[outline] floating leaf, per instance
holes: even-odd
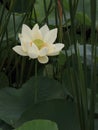
[[[58,130],[56,123],[53,122],[48,120],[34,120],[27,122],[23,124],[23,125],[16,129],[14,130]]]

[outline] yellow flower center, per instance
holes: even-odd
[[[39,49],[40,49],[45,46],[47,45],[42,41],[43,40],[37,39],[33,41],[38,48]]]

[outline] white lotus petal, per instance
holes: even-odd
[[[27,25],[23,24],[22,29],[22,33],[23,39],[24,37],[27,41],[31,41],[32,39],[32,31],[31,30]]]
[[[64,45],[65,44],[59,43],[55,44],[54,44],[49,47],[49,51],[47,55],[50,56],[60,55],[59,54],[59,52],[63,49]]]
[[[24,41],[24,40],[25,39],[21,40],[21,45],[22,49],[24,52],[28,52],[28,48],[30,48],[32,43],[33,42],[29,43]]]
[[[28,50],[28,54],[30,58],[34,59],[38,57],[39,53],[39,51],[35,44],[31,44],[33,45],[29,47]]]
[[[40,30],[44,39],[45,35],[49,32],[49,29],[47,25],[46,24],[40,28]]]
[[[44,38],[44,41],[47,43],[53,44],[57,37],[57,28],[53,29],[47,32],[47,33]]]
[[[22,37],[22,34],[20,33],[19,32],[18,36],[21,40]]]
[[[48,49],[49,48],[46,47],[42,48],[39,52],[39,56],[44,56],[48,53]]]
[[[18,54],[22,56],[27,56],[27,52],[26,54],[22,49],[22,47],[17,45],[18,46],[13,47],[12,49]]]
[[[31,54],[31,52],[28,54],[30,58],[35,59],[38,57],[37,53],[33,53],[33,51]]]
[[[27,41],[20,35],[19,36],[20,40],[22,49],[24,52],[27,52],[27,45],[29,45],[31,43]]]
[[[35,24],[32,29],[32,31],[36,31],[34,30],[39,29],[39,25],[37,24]]]
[[[47,63],[49,60],[47,56],[42,56],[44,57],[38,57],[38,61],[43,64]]]
[[[33,43],[32,42],[32,47],[33,51],[38,52],[39,51],[37,46]]]
[[[46,54],[49,56],[54,56],[59,55],[60,51],[59,52],[57,51],[58,52],[53,52]]]
[[[18,35],[20,41],[25,41],[26,44],[26,42],[29,43],[33,40],[27,37],[28,36],[24,36],[21,34]]]
[[[55,45],[54,43],[55,49],[55,51],[60,51],[64,48],[64,44],[60,43],[56,43]]]
[[[29,28],[30,27],[25,24],[23,24],[22,29],[22,33],[26,32],[24,31],[31,32],[31,29]]]
[[[32,31],[32,40],[38,39],[42,39],[42,35],[40,29],[39,31],[39,27],[37,23],[33,28]]]

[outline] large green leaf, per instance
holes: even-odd
[[[18,89],[12,88],[10,87],[1,89],[0,92],[0,118],[9,124],[14,125],[16,121],[20,118],[21,114],[25,111],[31,106],[34,105],[34,94],[35,82],[35,78],[33,77],[23,85],[22,88]],[[53,99],[62,98],[66,97],[66,95],[64,95],[62,88],[62,86],[55,80],[43,77],[39,77],[38,79],[37,90],[38,90],[37,95],[37,102],[41,102],[41,101]]]
[[[79,123],[77,117],[77,113],[76,111],[74,102],[61,99],[56,99],[54,100],[41,102],[41,103],[34,105],[31,106],[28,110],[24,112],[20,119],[18,121],[16,125],[17,126],[18,126],[25,122],[35,119],[46,119],[51,120],[57,123],[58,125],[59,130],[73,130],[74,127],[74,130],[79,130]]]
[[[14,130],[58,130],[56,123],[53,122],[48,120],[32,120],[34,121],[30,121],[23,124],[23,125],[16,129]]]

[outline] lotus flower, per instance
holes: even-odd
[[[21,43],[21,45],[16,45],[18,46],[13,47],[13,50],[17,53],[22,56],[28,56],[32,59],[36,59],[37,58],[40,63],[44,63],[43,64],[48,62],[49,60],[48,56],[54,56],[59,55],[60,52],[64,46],[64,44],[60,43],[58,43],[54,44],[55,41],[57,37],[57,28],[50,30],[49,29],[47,25],[42,26],[39,30],[39,28],[38,24],[35,24],[35,25],[31,30],[27,25],[23,24],[22,28],[22,32],[23,33],[19,34],[19,38]]]

